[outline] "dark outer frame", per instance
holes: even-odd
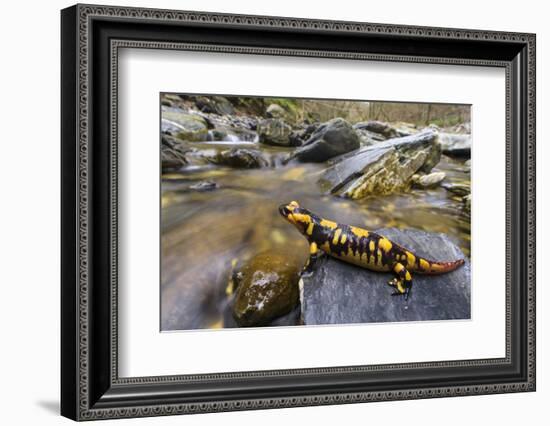
[[[61,12],[61,100],[62,221],[61,308],[61,414],[74,420],[84,420],[330,404],[528,391],[535,391],[535,35],[531,34],[302,19],[87,5],[76,5]],[[118,378],[117,353],[117,74],[118,49],[126,47],[227,52],[243,54],[290,55],[347,59],[490,66],[506,69],[506,354],[505,358],[421,363],[353,366],[176,376]]]

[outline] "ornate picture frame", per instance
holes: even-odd
[[[61,11],[62,98],[62,267],[61,300],[62,337],[61,414],[75,420],[133,417],[424,398],[535,391],[535,34],[345,22],[87,5],[76,5]],[[506,76],[506,302],[506,356],[502,358],[395,364],[369,365],[145,377],[118,377],[118,214],[117,127],[118,51],[127,47],[141,49],[184,50],[231,53],[434,64],[471,65],[504,68]]]

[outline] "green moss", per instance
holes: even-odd
[[[290,116],[295,120],[299,116],[301,111],[301,107],[298,99],[282,98],[269,98],[265,100],[270,103],[276,104],[280,106],[285,109]]]
[[[429,124],[434,124],[442,128],[455,126],[456,125],[463,123],[463,120],[461,116],[457,115],[453,116],[452,116],[441,118],[432,119]]]
[[[233,317],[240,326],[255,326],[268,324],[272,320],[290,312],[299,303],[299,289],[298,284],[300,268],[296,260],[284,252],[272,251],[255,256],[240,268],[236,276],[237,291],[233,308]]]

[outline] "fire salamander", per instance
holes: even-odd
[[[411,294],[412,284],[412,277],[411,272],[425,274],[441,274],[451,272],[465,263],[463,259],[446,262],[439,262],[426,259],[416,255],[407,249],[374,232],[357,227],[337,223],[333,221],[321,218],[308,210],[299,206],[295,200],[290,203],[279,207],[280,214],[297,228],[308,240],[310,249],[310,257],[306,267],[306,272],[311,272],[314,265],[320,254],[325,253],[335,258],[373,271],[386,272],[393,272],[397,277],[387,283],[395,289],[392,295],[403,295],[406,301]]]

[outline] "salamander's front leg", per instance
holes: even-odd
[[[412,276],[402,263],[396,262],[393,267],[393,271],[397,277],[387,283],[395,289],[391,296],[404,295],[406,301],[411,296],[412,288]]]
[[[311,242],[309,247],[310,251],[310,255],[308,259],[304,268],[303,274],[310,275],[313,271],[313,269],[318,259],[321,255],[321,251],[318,248],[317,244],[315,242]]]

